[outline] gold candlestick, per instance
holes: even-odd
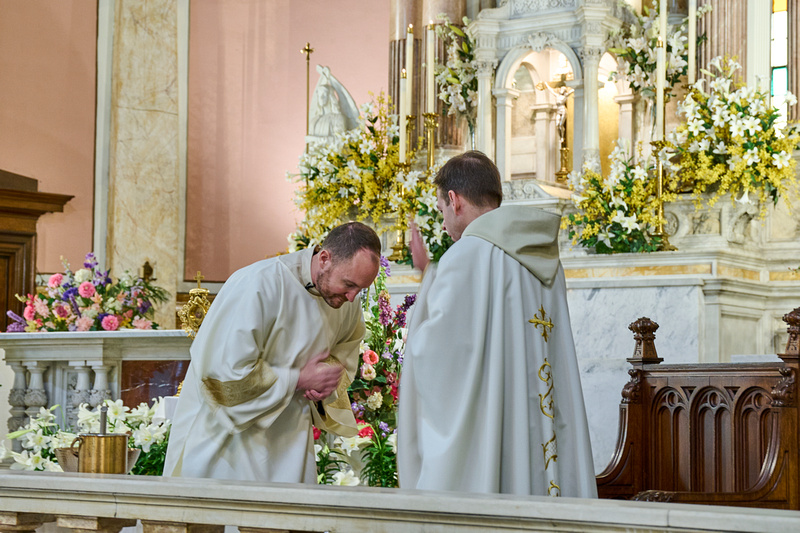
[[[651,141],[651,145],[655,151],[657,164],[657,211],[658,223],[655,231],[653,235],[661,238],[661,251],[673,251],[678,249],[669,243],[668,236],[664,229],[663,218],[664,220],[664,202],[663,198],[664,168],[659,153],[667,144],[664,140]]]
[[[413,151],[416,152],[415,144],[412,144],[413,134],[415,129],[416,115],[406,115],[407,122],[407,126],[406,135],[407,140],[406,145],[409,151]],[[407,156],[407,160],[409,159]]]
[[[387,258],[391,261],[398,262],[404,258],[405,240],[405,232],[402,228],[396,231],[396,243],[391,247],[393,251],[391,255]],[[398,172],[408,173],[410,169],[410,164],[406,162],[402,163],[398,163]],[[404,196],[404,191],[401,187],[401,195]]]
[[[438,122],[436,113],[423,113],[426,134],[427,148],[427,167],[428,169],[432,168],[434,164],[435,142],[435,131],[438,126]]]
[[[566,142],[562,138],[561,143],[560,151],[560,169],[555,174],[557,183],[562,184],[566,183],[567,177],[569,173],[568,166],[569,150],[566,146]]]

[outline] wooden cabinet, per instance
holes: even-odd
[[[35,290],[36,246],[36,225],[40,216],[46,213],[63,211],[63,206],[73,197],[68,195],[45,193],[38,192],[38,182],[33,179],[0,170],[0,314],[0,331],[6,331],[9,320],[5,312],[9,309],[21,315],[23,305],[15,298],[15,294],[26,294]]]

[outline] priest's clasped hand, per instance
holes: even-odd
[[[304,397],[313,401],[321,401],[328,397],[337,388],[343,369],[341,366],[330,365],[323,362],[330,354],[327,350],[315,356],[307,362],[301,370],[296,389],[304,392]]]

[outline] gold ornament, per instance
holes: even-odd
[[[187,303],[179,310],[178,315],[181,321],[183,330],[186,331],[189,337],[194,338],[198,331],[203,321],[210,306],[208,298],[209,290],[201,288],[200,283],[204,278],[199,270],[194,279],[198,282],[198,287],[190,290],[190,297]]]

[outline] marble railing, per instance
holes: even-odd
[[[96,532],[115,533],[140,521],[142,533],[222,533],[224,526],[236,526],[241,533],[304,531],[358,532],[373,531],[389,533],[414,532],[557,531],[588,531],[665,532],[692,531],[771,532],[800,530],[800,516],[797,512],[763,509],[586,499],[476,495],[354,487],[339,487],[272,484],[210,480],[7,471],[0,474],[0,531],[32,532],[49,523],[80,533]]]
[[[13,386],[9,393],[9,431],[14,431],[26,423],[26,418],[35,415],[41,407],[62,406],[56,413],[59,421],[68,424],[74,423],[78,405],[85,402],[94,407],[106,399],[118,399],[130,388],[143,387],[145,395],[156,381],[166,382],[180,378],[170,375],[174,371],[168,362],[188,361],[191,341],[182,330],[122,330],[111,332],[0,333],[0,351],[5,351],[4,360],[14,373]],[[154,377],[143,371],[161,365],[158,369],[162,375]],[[123,374],[123,364],[130,366]],[[141,381],[136,383],[136,375],[141,375]]]

